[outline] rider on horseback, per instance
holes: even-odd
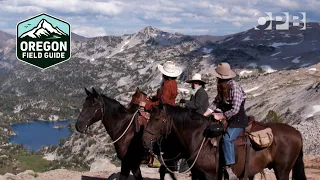
[[[171,61],[167,61],[163,66],[158,64],[158,68],[163,75],[162,80],[161,87],[158,89],[157,94],[154,98],[153,96],[152,99],[157,99],[154,101],[140,102],[139,105],[143,107],[148,111],[155,107],[161,102],[164,104],[169,104],[174,106],[176,105],[175,100],[178,94],[178,91],[176,79],[182,72],[182,69],[176,66],[175,62]],[[153,161],[153,157],[152,157],[149,162],[149,166],[152,166]]]
[[[185,107],[190,109],[200,114],[203,114],[207,109],[209,105],[208,99],[208,95],[206,91],[204,86],[206,84],[208,84],[201,79],[201,74],[199,74],[197,73],[192,76],[191,80],[186,81],[186,82],[191,84],[193,90],[192,91],[192,95],[189,101],[184,100],[186,99],[182,99],[181,98],[180,103],[185,103]]]
[[[157,100],[153,102],[150,101],[146,102],[141,102],[140,105],[141,106],[145,107],[146,110],[151,110],[153,106],[154,107],[157,106],[160,102],[160,101],[164,104],[169,104],[174,106],[176,105],[175,100],[178,94],[177,84],[176,79],[182,72],[180,68],[176,66],[175,62],[171,61],[167,61],[162,67],[162,65],[158,65],[158,69],[162,72],[163,76],[163,80],[161,84],[161,86],[157,93],[156,97],[155,97]]]
[[[233,71],[232,71],[228,63],[219,63],[217,67],[213,73],[217,78],[217,87],[218,93],[215,99],[208,109],[204,114],[204,116],[213,115],[216,120],[221,120],[226,119],[228,123],[228,128],[227,126],[226,132],[223,137],[223,148],[226,166],[230,167],[231,165],[235,164],[235,158],[234,147],[233,142],[237,137],[244,129],[248,123],[248,119],[244,107],[246,96],[243,90],[233,79],[237,74]],[[220,109],[222,113],[215,110]]]

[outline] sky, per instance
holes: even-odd
[[[259,17],[264,16],[263,12],[271,12],[276,15],[282,15],[282,12],[288,12],[292,15],[299,15],[299,12],[306,12],[306,16],[307,21],[315,21],[320,22],[320,0],[170,0],[86,0],[0,0],[0,5],[1,9],[0,14],[1,19],[0,24],[0,30],[13,34],[16,34],[16,25],[21,21],[41,13],[46,13],[71,23],[71,31],[77,34],[87,37],[130,34],[135,33],[147,26],[151,26],[167,32],[176,32],[188,35],[214,35],[218,36],[236,33],[250,29],[257,25]]]

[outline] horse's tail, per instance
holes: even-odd
[[[303,155],[303,148],[302,146],[298,157],[293,167],[292,172],[292,179],[295,180],[306,180],[305,167],[304,168]]]

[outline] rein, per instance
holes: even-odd
[[[190,171],[194,166],[199,156],[204,144],[206,141],[206,137],[204,137],[201,144],[194,161],[192,164],[186,171],[180,173],[186,173]],[[161,139],[159,144],[160,156],[161,162],[163,162],[163,164],[167,170],[171,173],[176,174],[180,174],[172,171],[171,171],[165,163],[165,162],[162,156],[164,154],[161,149],[161,143],[162,139]],[[171,133],[172,126],[175,130],[176,129],[174,125],[173,120],[171,120],[169,125],[171,127],[166,130],[170,132],[167,132],[166,134],[166,138],[168,134]],[[188,161],[192,158],[194,154],[192,154],[189,159],[185,160]],[[163,122],[166,122],[166,120],[163,120]],[[185,143],[183,143],[185,147]],[[150,133],[151,135],[151,132],[147,132]],[[181,153],[178,155],[179,156]]]
[[[200,147],[197,154],[195,159],[191,166],[185,171],[180,173],[186,173],[190,171],[192,169],[196,162],[202,149],[205,142],[206,138],[204,137]],[[161,143],[159,146],[160,152],[160,156],[161,160],[163,163],[163,164],[167,170],[171,173],[176,174],[180,174],[175,172],[174,172],[169,169],[165,163],[163,158],[162,155],[163,154],[165,153],[161,152]],[[190,160],[192,156],[187,160],[185,161],[189,161]]]
[[[139,108],[138,110],[136,110],[131,119],[131,120],[129,124],[121,136],[114,141],[110,143],[107,143],[107,145],[109,145],[113,144],[117,142],[123,137],[130,127],[133,121],[134,121],[135,115],[139,112]]]
[[[110,143],[105,144],[107,145],[111,145],[119,141],[126,133],[129,129],[134,120],[135,117],[138,112],[139,112],[140,108],[138,108],[133,115],[129,124],[125,130],[117,139]],[[101,120],[103,119],[105,114],[104,112],[105,106],[105,104],[102,98],[102,102],[103,102],[100,108],[95,110],[95,111],[91,117],[91,118],[94,117],[94,116],[99,109],[101,110],[102,114],[100,121]],[[125,121],[121,126],[114,129],[108,132],[109,133],[117,129],[118,129],[128,121]],[[92,136],[90,137],[92,137],[97,141],[95,137],[94,137],[90,134],[87,134]],[[99,94],[101,98],[103,97]]]

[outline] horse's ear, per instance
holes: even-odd
[[[94,97],[98,97],[99,95],[96,90],[92,87],[92,92],[94,96]]]
[[[87,88],[86,88],[85,87],[85,91],[88,97],[89,96],[92,94]]]
[[[140,92],[140,90],[138,86],[136,89],[136,92]]]

